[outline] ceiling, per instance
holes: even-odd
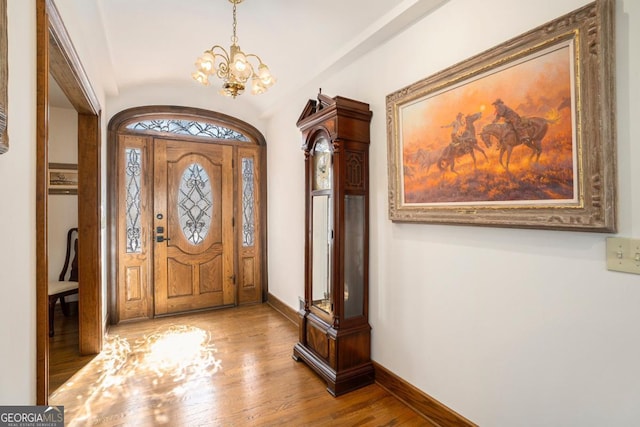
[[[265,94],[254,96],[247,91],[234,102],[247,102],[263,113],[304,85],[339,67],[345,66],[443,4],[446,0],[245,0],[237,6],[237,29],[238,43],[245,52],[259,55],[277,79],[277,83]],[[151,85],[198,85],[191,78],[196,58],[216,43],[228,48],[232,31],[232,4],[227,0],[55,0],[64,20],[73,19],[74,24],[70,32],[75,44],[81,43],[90,53],[99,52],[94,59],[100,64],[102,84],[112,96],[128,88]],[[220,84],[216,81],[201,89],[217,97]]]

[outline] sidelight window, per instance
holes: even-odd
[[[141,173],[142,169],[141,150],[137,148],[125,148],[125,177],[126,199],[125,203],[126,229],[126,253],[141,253],[141,209],[140,205],[141,197]]]

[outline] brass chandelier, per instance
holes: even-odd
[[[233,5],[233,34],[231,38],[232,43],[228,53],[221,45],[215,45],[210,49],[205,51],[203,55],[196,60],[196,70],[192,75],[193,79],[208,87],[210,76],[216,76],[224,81],[220,93],[234,98],[244,92],[246,83],[251,79],[251,94],[262,94],[275,83],[275,79],[271,74],[268,68],[257,55],[244,53],[240,48],[236,34],[237,23],[236,16],[236,6],[244,0],[229,0]],[[250,60],[257,62],[257,64],[252,64]]]

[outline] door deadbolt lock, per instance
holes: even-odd
[[[155,241],[159,243],[170,240],[170,238],[166,238],[163,234],[165,230],[163,226],[157,226],[156,229],[156,234]]]

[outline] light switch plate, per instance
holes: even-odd
[[[607,269],[610,270],[636,274],[640,274],[640,239],[635,239],[615,237],[611,237],[607,239],[606,249]]]

